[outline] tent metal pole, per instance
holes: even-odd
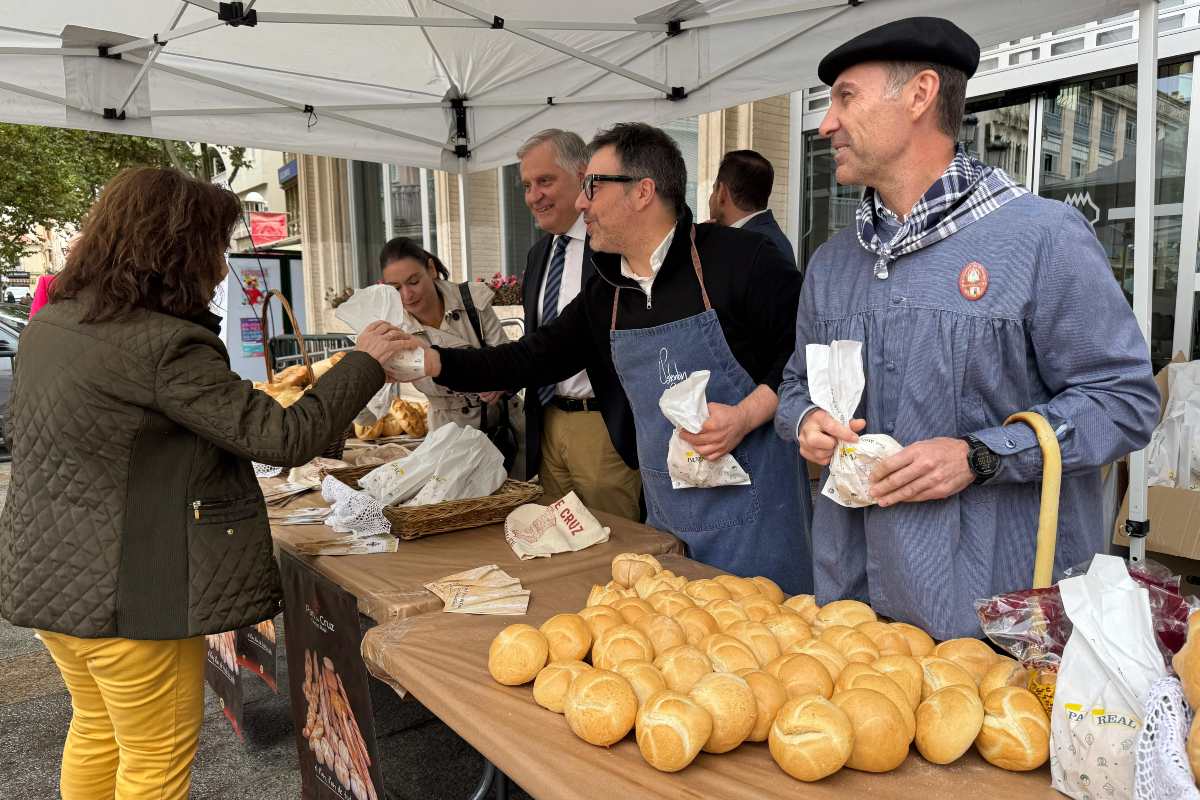
[[[437,65],[449,86],[449,96],[462,98],[463,93],[436,45],[425,27],[420,27],[421,33],[434,57]],[[406,0],[409,9],[414,18],[420,16],[416,10],[413,0]]]
[[[88,57],[97,55],[97,48],[37,47],[0,47],[0,55],[68,56],[81,56]]]
[[[218,0],[185,0],[191,5],[216,13],[219,11],[219,4]]]
[[[237,107],[182,109],[167,109],[155,110],[154,116],[194,116],[208,114],[230,116],[281,113],[295,113],[293,108],[273,107]],[[420,109],[439,109],[448,107],[447,103],[436,103],[390,104],[336,105],[315,107],[315,111],[319,113],[350,111],[400,111]]]
[[[285,24],[316,24],[333,25],[456,28],[490,29],[494,27],[492,20],[475,17],[470,18],[381,15],[333,14],[290,12],[260,12],[257,20],[262,23]],[[636,32],[667,33],[667,23],[604,22],[557,20],[519,20],[506,18],[505,27],[511,25],[526,29],[607,32]]]
[[[429,209],[428,178],[429,169],[423,167],[419,169],[422,237],[423,247],[426,251],[432,252],[431,245],[431,225]]]
[[[110,48],[108,52],[112,55],[119,55],[142,49],[158,47],[165,43],[198,33],[225,26],[227,22],[217,19],[206,19],[181,28],[159,32],[156,36],[158,41],[153,37],[140,39]]]
[[[666,95],[672,94],[671,88],[665,84],[624,68],[614,63],[596,57],[576,48],[571,47],[555,40],[500,20],[504,29],[515,35],[572,57],[662,92]],[[491,22],[499,18],[455,0],[433,0],[435,2],[479,19]]]
[[[698,29],[739,22],[757,20],[797,14],[821,9],[843,7],[847,6],[846,0],[807,0],[807,2],[800,2],[764,11],[756,11],[718,16],[702,17],[692,20],[683,20],[680,26],[682,30]]]
[[[314,74],[257,65],[251,65],[240,62],[219,59],[184,53],[175,52],[171,54],[173,58],[177,58],[207,62],[249,70],[292,76],[335,83],[339,86],[357,86],[388,91],[398,92],[437,99],[442,98],[442,93],[438,93],[355,80],[344,79]]]
[[[163,49],[164,44],[157,44],[151,51],[129,87],[122,101],[117,108],[116,114],[119,118],[124,113],[129,102]],[[168,26],[168,30],[175,30],[188,6],[186,0],[179,5]]]
[[[773,39],[758,49],[741,57],[706,76],[697,84],[688,90],[693,92],[703,88],[727,74],[768,53],[796,38],[810,32],[837,17],[851,10],[854,6],[844,5],[810,25],[795,31],[789,32]]]
[[[473,92],[474,99],[483,99],[503,87],[526,80],[537,75],[550,71],[563,64],[569,63],[574,60],[570,55],[555,60],[528,72],[524,72],[514,76],[506,78],[494,84],[484,84]],[[624,44],[639,34],[627,34],[604,43],[585,48],[586,52],[597,53],[608,48],[615,48]],[[626,62],[620,62],[623,66]]]
[[[1192,359],[1192,337],[1197,271],[1197,246],[1200,233],[1200,99],[1195,91],[1196,87],[1194,81],[1190,107],[1187,143],[1179,260],[1177,272],[1177,289],[1172,354],[1182,352],[1187,360]],[[1196,76],[1200,66],[1200,58],[1194,58],[1192,64],[1192,76]]]
[[[60,34],[51,33],[35,30],[18,28],[0,25],[0,31],[5,31],[59,40],[61,39]]]
[[[1138,21],[1137,126],[1134,237],[1134,274],[1133,309],[1141,332],[1149,344],[1153,286],[1154,206],[1157,173],[1156,161],[1157,93],[1157,0],[1141,0]],[[1137,564],[1144,560],[1148,533],[1147,502],[1146,452],[1142,450],[1130,455],[1129,511],[1125,531],[1130,537],[1130,559]]]
[[[3,90],[41,100],[61,105],[78,110],[78,108],[67,103],[65,98],[18,85],[0,81],[0,90]]]
[[[460,274],[462,281],[470,281],[471,277],[470,258],[471,245],[470,240],[471,227],[467,221],[467,216],[469,205],[468,195],[469,191],[469,176],[466,172],[466,159],[460,158],[458,162],[459,203],[460,226],[461,264]]]
[[[789,143],[787,213],[785,232],[790,241],[797,264],[799,264],[800,222],[802,216],[804,175],[804,152],[805,134],[803,128],[804,90],[790,92],[789,101]]]
[[[642,94],[640,95],[611,95],[578,97],[564,96],[551,96],[514,98],[501,100],[470,100],[464,101],[464,106],[478,108],[501,108],[521,106],[567,105],[645,101],[657,101],[665,99],[661,94]],[[401,106],[405,108],[412,106]]]

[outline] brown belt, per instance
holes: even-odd
[[[599,407],[595,398],[585,398],[583,399],[571,398],[555,395],[551,401],[551,405],[565,412],[576,412],[599,411]]]

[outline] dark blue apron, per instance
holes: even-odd
[[[666,466],[668,443],[674,428],[658,408],[661,392],[700,369],[712,372],[706,391],[707,401],[735,406],[757,387],[731,353],[705,288],[692,228],[691,255],[706,310],[700,314],[651,328],[616,330],[620,286],[615,294],[610,339],[613,362],[632,409],[649,525],[674,533],[686,543],[691,558],[738,575],[771,577],[788,594],[813,592],[812,563],[809,533],[812,499],[799,491],[801,463],[797,447],[781,440],[768,422],[747,435],[732,454],[751,477],[751,486],[674,489]]]

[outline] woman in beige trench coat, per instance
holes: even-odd
[[[448,282],[449,272],[439,260],[410,238],[398,237],[386,243],[380,254],[382,282],[399,290],[405,311],[422,324],[423,334],[430,345],[446,348],[494,346],[509,341],[491,304],[494,296],[492,289],[481,282],[471,282],[465,285],[479,317],[483,343],[476,337],[462,295],[461,285]],[[519,449],[510,474],[517,478],[524,478],[525,420],[520,396],[497,392],[474,394],[454,392],[439,385],[427,377],[412,383],[429,401],[428,424],[430,432],[449,422],[480,428],[481,404],[488,403],[488,421],[494,424],[499,418],[499,404],[506,402]]]

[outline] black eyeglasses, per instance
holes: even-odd
[[[599,182],[604,182],[627,183],[639,180],[633,176],[625,175],[588,174],[584,176],[583,187],[583,192],[586,198],[590,201],[594,200],[595,188],[595,184]]]

